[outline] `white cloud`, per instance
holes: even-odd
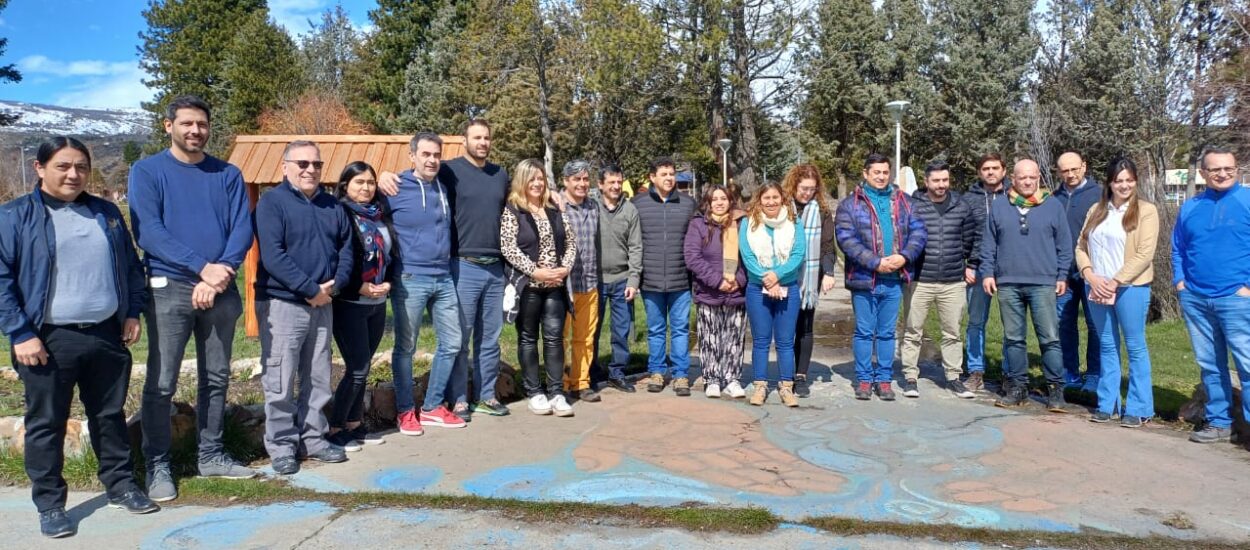
[[[271,17],[275,20],[278,25],[285,27],[286,31],[293,36],[307,33],[309,29],[308,21],[311,20],[315,23],[320,23],[321,13],[331,6],[329,0],[269,0],[268,5]]]
[[[101,76],[110,76],[124,74],[136,66],[135,62],[109,62],[97,60],[88,60],[66,61],[54,60],[42,55],[32,55],[23,58],[17,62],[18,69],[27,74],[43,74],[58,77]]]
[[[141,80],[147,76],[135,63],[130,63],[125,71],[117,72],[102,76],[89,76],[76,79],[62,88],[62,92],[54,96],[51,104],[68,107],[116,109],[117,108],[139,108],[142,101],[149,101],[155,96],[154,91],[143,84]]]

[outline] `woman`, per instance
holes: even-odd
[[[571,299],[566,281],[576,257],[575,239],[569,222],[555,206],[551,198],[542,164],[533,158],[519,163],[514,171],[510,191],[501,222],[501,251],[507,263],[505,275],[508,281],[503,304],[510,318],[515,318],[518,335],[518,359],[523,371],[523,383],[528,399],[528,409],[535,414],[571,417],[574,413],[563,391],[563,337],[565,318]],[[537,346],[541,326],[546,387],[542,386]]]
[[[793,391],[795,368],[794,339],[800,306],[799,279],[806,253],[806,240],[796,225],[793,204],[777,184],[766,184],[757,191],[748,208],[747,220],[740,224],[739,237],[742,258],[749,279],[744,300],[753,338],[752,359],[754,387],[749,403],[757,406],[765,403],[769,382],[766,378],[770,348],[774,344],[777,351],[780,383],[778,393],[785,406],[795,407],[799,404]]]
[[[702,374],[705,384],[705,395],[709,398],[720,398],[722,389],[732,398],[743,398],[745,394],[740,381],[745,332],[745,304],[746,273],[739,261],[739,221],[743,214],[733,208],[738,199],[725,186],[713,185],[705,191],[696,214],[690,223],[684,239],[683,253],[688,268],[693,276],[693,298],[698,307],[698,346],[702,363]]]
[[[330,419],[330,442],[341,446],[347,451],[360,451],[363,444],[377,445],[385,442],[380,435],[369,433],[362,423],[364,392],[372,360],[385,330],[386,303],[395,271],[399,264],[398,248],[385,203],[376,192],[377,181],[374,169],[365,162],[357,161],[346,166],[341,174],[335,193],[351,220],[355,240],[353,269],[348,283],[333,302],[333,335],[345,364],[345,372],[334,394],[334,406]]]
[[[39,146],[34,165],[39,181],[34,192],[0,206],[0,326],[12,344],[12,359],[25,389],[25,465],[44,536],[57,538],[74,535],[74,527],[64,511],[68,490],[62,474],[64,462],[63,450],[71,402],[76,386],[86,412],[91,444],[99,463],[98,473],[111,505],[140,515],[160,510],[134,483],[124,408],[133,360],[127,348],[140,338],[139,316],[148,298],[143,271],[121,212],[114,204],[83,192],[91,173],[91,157],[85,145],[73,138],[55,137]]]
[[[833,289],[835,281],[833,275],[837,252],[833,217],[834,209],[818,169],[809,163],[793,167],[783,181],[782,187],[787,196],[792,197],[796,214],[803,230],[802,234],[808,251],[799,277],[800,309],[797,321],[795,351],[796,358],[794,388],[796,396],[806,399],[810,394],[807,377],[812,354],[814,319],[819,294]]]
[[[1101,423],[1110,421],[1116,411],[1121,413],[1121,426],[1131,428],[1140,427],[1154,416],[1150,358],[1146,343],[1145,328],[1151,296],[1152,266],[1159,230],[1157,207],[1139,197],[1137,190],[1137,168],[1130,159],[1117,159],[1109,165],[1102,201],[1090,209],[1077,243],[1076,258],[1079,270],[1087,285],[1089,296],[1089,306],[1099,338],[1102,365],[1097,392],[1097,409],[1090,421]],[[1129,382],[1127,398],[1121,408],[1120,334],[1128,352]]]

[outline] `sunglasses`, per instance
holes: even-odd
[[[314,170],[321,170],[324,165],[324,161],[293,160],[288,160],[284,159],[284,162],[294,163],[300,170],[307,170],[311,165]]]
[[[1020,229],[1021,235],[1028,235],[1028,231],[1029,229],[1026,217],[1022,214],[1019,218]]]

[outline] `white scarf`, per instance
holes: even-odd
[[[748,221],[748,243],[760,266],[767,269],[772,269],[786,262],[793,248],[795,235],[795,225],[789,218],[787,209],[783,207],[775,218],[762,217],[762,223],[758,224]],[[771,237],[765,226],[773,229]]]

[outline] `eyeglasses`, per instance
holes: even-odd
[[[1236,174],[1237,168],[1235,167],[1223,167],[1219,168],[1204,169],[1204,171],[1211,174]]]
[[[1028,235],[1028,226],[1027,219],[1025,215],[1021,214],[1019,218],[1020,227],[1020,231],[1021,235]]]
[[[283,161],[295,164],[300,170],[306,170],[311,165],[314,170],[321,170],[324,165],[324,161],[293,160],[285,159]]]

